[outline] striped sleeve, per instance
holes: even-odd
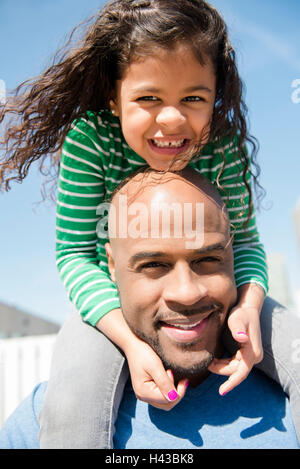
[[[101,245],[96,232],[100,218],[97,214],[97,206],[104,201],[105,191],[103,169],[100,154],[109,154],[109,149],[105,147],[107,141],[96,129],[92,120],[80,119],[70,130],[65,140],[62,151],[58,189],[56,222],[56,257],[57,267],[64,286],[70,299],[74,304],[84,320],[94,326],[100,318],[113,309],[121,307],[115,283],[111,281],[107,267],[102,267],[101,258],[103,259],[104,241]]]
[[[234,265],[235,277],[237,288],[248,283],[254,283],[260,285],[267,295],[268,289],[268,275],[266,257],[264,247],[260,240],[256,222],[256,217],[254,207],[249,222],[246,222],[250,212],[249,205],[250,200],[249,193],[243,179],[243,172],[244,166],[235,147],[234,151],[229,149],[225,152],[226,166],[219,181],[226,194],[221,193],[223,200],[227,202],[227,207],[231,223],[232,231],[234,235],[233,249],[234,253]],[[246,175],[247,182],[252,192],[252,177],[249,169]]]

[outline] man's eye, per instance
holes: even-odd
[[[140,272],[146,272],[148,271],[150,273],[166,271],[168,269],[168,265],[160,262],[156,262],[154,261],[152,262],[148,262],[139,266],[137,270]]]
[[[146,263],[140,266],[141,269],[149,269],[153,268],[164,267],[164,264],[157,262],[149,262],[147,263]]]
[[[206,101],[203,97],[199,96],[188,96],[184,98],[183,101],[188,102],[204,102]]]
[[[195,261],[195,263],[211,263],[215,262],[216,263],[221,261],[221,259],[216,257],[210,256],[202,258],[201,258]]]

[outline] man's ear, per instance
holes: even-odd
[[[108,266],[111,277],[114,282],[116,281],[115,278],[115,265],[113,257],[111,245],[110,243],[106,243],[105,246],[106,253],[108,260]]]
[[[115,100],[111,99],[109,103],[110,109],[113,115],[119,117],[119,114],[118,107]]]

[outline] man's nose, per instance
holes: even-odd
[[[157,115],[156,119],[156,123],[161,126],[166,127],[171,130],[175,130],[179,128],[185,123],[186,119],[179,109],[173,106],[166,106],[161,109]]]
[[[164,288],[163,297],[165,302],[172,302],[188,306],[190,306],[200,301],[208,295],[208,290],[199,276],[195,274],[190,267],[184,266],[179,266],[168,275],[166,287]]]

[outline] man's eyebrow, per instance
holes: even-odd
[[[158,258],[164,257],[167,255],[163,252],[159,251],[142,251],[133,255],[129,260],[129,265],[133,266],[137,261],[145,259]]]
[[[204,248],[197,249],[192,251],[194,255],[195,254],[204,254],[217,251],[223,251],[226,249],[226,245],[225,245],[222,243],[219,242],[208,246]]]
[[[142,251],[135,253],[129,260],[129,264],[132,266],[139,260],[155,258],[161,258],[166,257],[167,253],[166,253],[162,251]],[[193,255],[197,255],[208,254],[212,252],[218,251],[222,251],[223,252],[226,248],[225,244],[219,243],[215,243],[215,244],[207,246],[207,247],[194,250],[187,250],[192,253],[190,254]]]

